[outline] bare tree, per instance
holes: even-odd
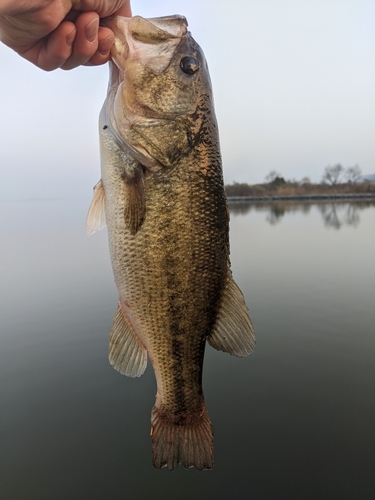
[[[345,172],[345,178],[347,179],[348,183],[355,183],[361,175],[362,172],[360,167],[356,164],[356,165],[352,167],[348,167]]]
[[[281,174],[278,172],[274,170],[272,170],[265,178],[266,182],[268,183],[272,183],[276,178],[281,177]]]
[[[322,179],[322,181],[328,183],[332,185],[334,185],[338,184],[341,179],[342,175],[343,175],[344,169],[341,164],[337,164],[333,166],[329,166],[325,167],[324,173]]]

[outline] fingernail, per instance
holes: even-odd
[[[106,56],[109,52],[114,42],[114,38],[115,39],[113,35],[110,35],[99,43],[98,51],[101,55]]]
[[[94,18],[89,24],[85,26],[85,34],[86,38],[89,42],[93,42],[95,39],[98,33],[99,23],[99,18]]]

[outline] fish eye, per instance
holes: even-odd
[[[191,56],[186,56],[181,59],[180,63],[180,67],[184,73],[188,75],[192,75],[196,73],[199,69],[199,62],[195,57]]]

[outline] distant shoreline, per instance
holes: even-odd
[[[358,200],[375,199],[375,193],[353,193],[331,194],[317,194],[295,195],[280,195],[258,196],[227,196],[228,202],[238,202],[247,201],[251,202],[266,201],[266,202],[273,201],[305,201],[328,200]]]

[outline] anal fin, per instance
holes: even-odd
[[[139,163],[132,173],[132,176],[125,172],[122,176],[124,182],[125,200],[125,210],[124,215],[125,221],[130,230],[131,234],[134,235],[140,228],[144,220],[146,211],[144,178],[143,167]]]
[[[87,217],[86,222],[86,231],[89,236],[93,234],[97,231],[102,229],[106,225],[105,210],[105,193],[103,183],[101,179],[94,187],[93,190],[94,192],[92,201],[89,208]]]
[[[248,309],[245,302],[243,294],[233,279],[229,270],[226,286],[224,290],[214,330],[208,338],[208,342],[212,347],[238,357],[245,357],[252,353],[255,347],[255,338],[253,326],[248,313]]]
[[[114,368],[122,374],[131,377],[140,377],[144,372],[147,365],[147,351],[127,321],[120,304],[115,314],[112,327],[109,336],[109,362]]]

